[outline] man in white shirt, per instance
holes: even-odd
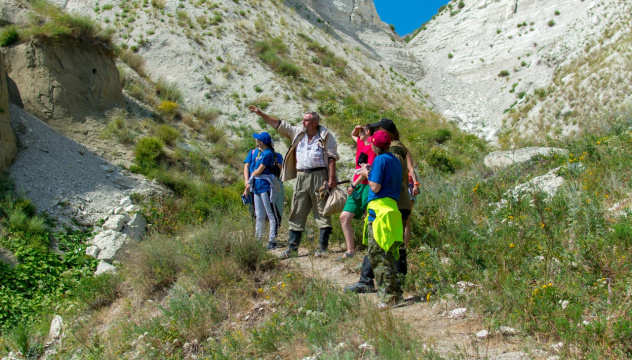
[[[292,199],[292,204],[289,219],[289,247],[283,254],[285,258],[296,254],[304,231],[308,215],[311,211],[320,230],[319,239],[319,251],[317,255],[324,254],[327,250],[332,229],[331,217],[325,217],[321,215],[326,200],[318,197],[319,189],[326,180],[331,188],[337,186],[336,173],[336,162],[339,158],[337,151],[337,142],[333,135],[325,128],[319,125],[320,116],[315,112],[308,112],[303,115],[302,126],[293,126],[289,124],[262,112],[258,107],[249,106],[250,111],[261,117],[266,123],[274,128],[282,135],[290,139],[292,143],[285,157],[281,176],[283,181],[297,179]]]

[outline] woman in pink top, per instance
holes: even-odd
[[[347,246],[347,250],[340,259],[341,260],[353,257],[355,255],[354,242],[354,237],[352,223],[352,219],[361,219],[366,210],[368,203],[369,186],[367,178],[358,174],[362,168],[362,164],[372,164],[376,156],[368,142],[372,130],[367,125],[363,126],[359,125],[353,129],[351,136],[357,142],[356,161],[356,173],[352,183],[347,189],[349,196],[340,217],[341,224]]]

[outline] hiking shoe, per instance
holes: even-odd
[[[338,261],[342,261],[353,258],[355,256],[355,252],[345,252],[344,254],[336,259],[334,260]]]
[[[296,250],[287,249],[281,254],[281,258],[283,259],[287,259],[298,256],[298,251]]]
[[[277,248],[278,247],[276,242],[270,241],[272,242],[268,242],[267,246],[267,250],[272,250]]]
[[[366,284],[358,282],[357,283],[347,286],[344,288],[344,292],[351,293],[369,293],[376,292],[377,290],[373,284]]]

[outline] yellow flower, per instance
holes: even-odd
[[[282,283],[282,288],[285,288],[286,286],[286,284],[284,283]]]
[[[550,283],[549,282],[548,287],[551,287],[552,285],[552,283]]]
[[[259,288],[258,291],[259,294],[263,293],[264,290],[261,288]]]
[[[604,198],[607,198],[605,199],[609,198],[609,195],[605,194],[607,195],[604,195]]]
[[[429,302],[430,297],[431,293],[429,292],[426,297],[427,302]]]
[[[510,248],[514,248],[515,246],[512,242],[509,246]]]
[[[540,223],[540,227],[543,228],[545,227],[545,224],[544,223]]]
[[[291,278],[291,274],[289,273],[285,276],[289,278],[290,276]]]
[[[270,296],[267,296],[264,298],[269,299],[270,299]]]
[[[276,290],[276,286],[273,286],[272,289],[275,290]]]
[[[509,215],[508,218],[509,219],[513,219],[513,216]]]

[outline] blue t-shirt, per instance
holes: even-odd
[[[275,156],[271,149],[265,149],[261,154],[256,157],[254,163],[254,167],[251,168],[253,172],[258,169],[261,164],[265,165],[265,168],[262,174],[272,174],[271,170],[274,165],[275,161]],[[269,182],[265,180],[255,179],[254,184],[253,193],[258,194],[270,191],[270,186]]]
[[[392,153],[388,152],[375,157],[371,170],[369,173],[368,180],[381,185],[380,191],[377,194],[370,190],[368,197],[368,202],[376,199],[388,197],[398,201],[401,190],[402,178],[402,168],[398,159],[392,154]]]
[[[256,170],[255,164],[256,160],[257,157],[259,153],[259,149],[254,149],[249,151],[247,156],[244,161],[244,163],[248,163],[249,165],[249,175]],[[279,153],[275,153],[276,155],[276,160],[279,165],[282,165],[283,161],[283,156]]]

